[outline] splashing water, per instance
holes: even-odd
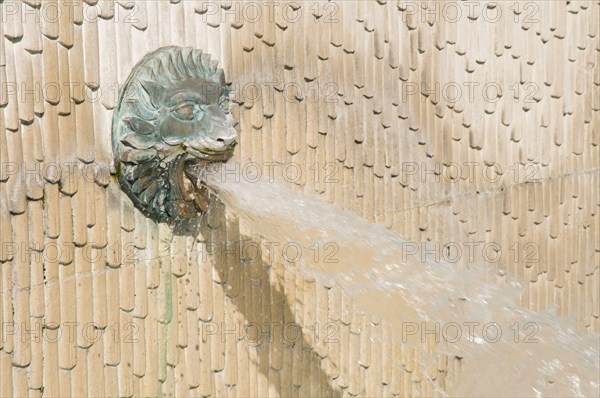
[[[310,255],[302,255],[297,263],[286,265],[323,283],[336,282],[348,296],[353,297],[356,307],[388,322],[402,334],[403,342],[417,345],[423,335],[414,331],[415,324],[419,329],[422,321],[437,326],[436,331],[444,337],[443,329],[453,337],[442,338],[447,352],[464,358],[460,379],[445,392],[453,396],[600,396],[599,371],[600,367],[598,334],[580,334],[566,321],[549,312],[536,313],[523,309],[517,303],[521,285],[508,277],[501,288],[495,283],[497,276],[484,266],[473,269],[458,269],[455,265],[437,262],[425,262],[407,255],[407,248],[415,244],[401,238],[381,225],[367,223],[361,218],[321,201],[291,190],[277,182],[261,180],[251,182],[223,173],[217,168],[203,178],[220,199],[246,222],[253,231],[274,242],[293,242],[301,247],[303,253],[312,253],[317,242],[324,249],[329,242],[330,261]]]

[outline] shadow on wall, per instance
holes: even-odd
[[[230,212],[216,196],[212,194],[208,212],[201,220],[200,231],[205,240],[207,250],[221,287],[240,314],[225,314],[225,328],[234,329],[230,322],[237,323],[240,331],[237,348],[238,364],[240,355],[244,355],[242,340],[248,341],[249,367],[255,366],[269,383],[268,389],[281,397],[296,396],[342,397],[342,392],[331,383],[340,373],[338,367],[327,358],[327,346],[320,352],[314,349],[314,335],[303,329],[304,310],[295,312],[296,302],[302,302],[302,296],[296,294],[297,278],[304,278],[292,272],[286,272],[282,263],[259,260],[254,256],[252,261],[243,261],[241,253],[241,242],[249,242],[249,238],[241,231],[238,217]],[[241,368],[237,373],[249,371]],[[262,243],[252,240],[253,245]]]

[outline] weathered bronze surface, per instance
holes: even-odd
[[[210,56],[197,49],[170,46],[159,49],[143,58],[134,68],[121,91],[118,106],[115,111],[112,128],[112,144],[117,175],[122,188],[140,210],[146,215],[158,221],[172,221],[190,219],[207,210],[207,190],[200,185],[193,173],[186,172],[190,167],[217,161],[225,161],[231,156],[237,137],[229,110],[229,88],[225,80],[224,72]]]

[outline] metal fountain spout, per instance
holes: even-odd
[[[237,134],[229,108],[230,87],[226,82],[224,72],[210,56],[198,49],[171,46],[161,48],[147,55],[135,66],[122,89],[112,122],[112,146],[117,177],[122,189],[142,213],[160,223],[194,218],[208,209],[208,190],[194,171],[213,162],[224,162],[230,158],[237,143]]]

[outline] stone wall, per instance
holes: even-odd
[[[110,127],[119,87],[142,56],[165,44],[198,47],[218,58],[234,85],[241,144],[229,167],[243,178],[251,162],[266,172],[271,170],[297,190],[325,199],[372,222],[382,222],[407,239],[438,244],[437,256],[454,259],[458,269],[488,262],[525,282],[523,305],[538,311],[557,305],[561,315],[573,315],[581,331],[600,332],[599,146],[600,75],[599,2],[593,1],[454,3],[427,1],[319,1],[272,4],[194,1],[76,1],[69,3],[30,1],[3,1],[0,29],[0,272],[0,396],[130,396],[135,395],[264,396],[435,395],[459,373],[461,358],[441,356],[435,369],[421,369],[420,353],[393,342],[399,331],[386,329],[384,320],[371,319],[333,286],[321,286],[309,279],[288,276],[281,266],[245,268],[218,258],[202,262],[194,255],[207,239],[220,240],[218,227],[198,237],[174,236],[167,227],[148,220],[135,210],[111,175]],[[223,332],[257,320],[299,324],[303,328],[302,345],[282,341],[256,346],[248,336]],[[313,343],[311,325],[339,324],[339,344]],[[227,218],[232,234],[257,239],[250,231],[238,230],[234,215]],[[427,341],[422,352],[436,354],[435,346]],[[463,249],[457,258],[442,247]],[[433,256],[418,249],[414,256]]]

